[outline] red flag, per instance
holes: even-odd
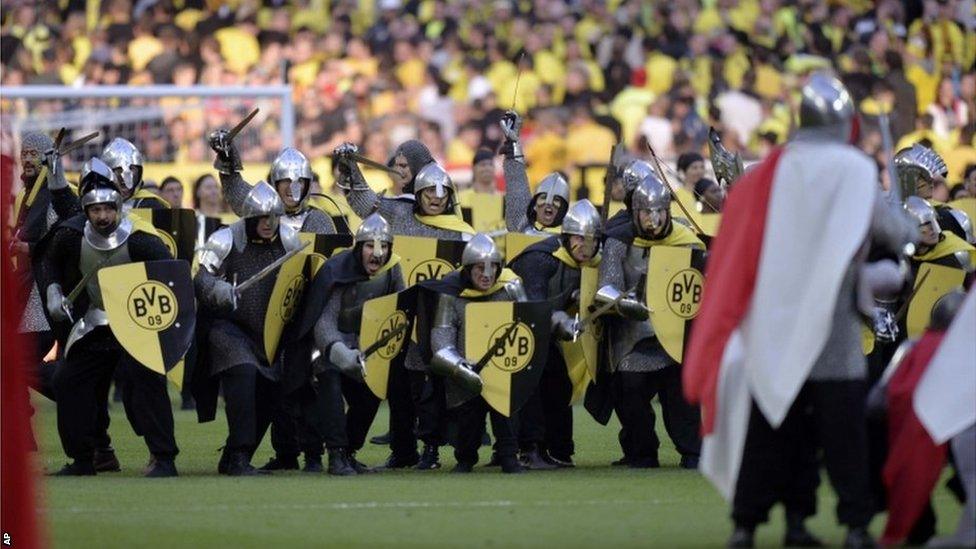
[[[703,434],[709,434],[714,430],[718,382],[722,357],[731,335],[746,315],[752,296],[757,274],[770,194],[776,169],[783,149],[778,147],[760,164],[743,175],[733,188],[724,207],[720,229],[710,252],[705,274],[706,281],[702,303],[691,338],[687,357],[683,366],[683,387],[686,399],[692,403],[702,403]]]
[[[945,335],[944,331],[927,331],[912,348],[900,364],[887,385],[888,427],[889,454],[883,470],[883,477],[888,495],[888,521],[881,541],[885,546],[901,543],[907,536],[922,512],[939,477],[946,458],[946,444],[937,445],[917,417],[913,405],[913,398],[917,386]]]
[[[17,333],[23,300],[16,297],[18,285],[13,282],[7,223],[11,208],[10,192],[13,179],[13,159],[6,155],[0,155],[0,204],[3,226],[0,285],[1,299],[0,333],[2,344],[0,363],[0,445],[0,528],[3,538],[0,542],[5,546],[33,549],[44,545],[38,537],[38,521],[34,482],[35,471],[31,457],[31,431],[28,386],[21,355],[33,342],[24,340],[28,337]]]

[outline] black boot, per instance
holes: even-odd
[[[247,451],[235,451],[229,453],[225,470],[225,474],[229,476],[257,476],[270,474],[270,471],[257,469],[250,464]]]
[[[783,545],[789,547],[823,547],[824,543],[810,533],[805,526],[803,516],[789,513],[787,515],[787,530],[785,535]]]
[[[66,464],[62,469],[57,472],[50,474],[49,476],[96,476],[96,470],[92,462],[83,462],[76,460],[72,463]]]
[[[113,446],[108,446],[104,448],[96,448],[93,455],[93,466],[97,472],[117,472],[121,471],[120,463],[117,458]]]
[[[439,460],[439,451],[437,446],[429,445],[425,445],[423,452],[418,463],[414,468],[418,470],[431,470],[438,469],[442,466]]]
[[[754,547],[754,528],[751,528],[743,526],[736,526],[728,541],[726,546],[730,548],[750,548]]]
[[[165,459],[155,458],[152,464],[145,473],[144,476],[148,478],[159,478],[174,477],[179,476],[173,459]]]
[[[353,468],[357,474],[364,474],[373,473],[377,471],[373,468],[369,467],[363,463],[358,461],[356,457],[356,452],[347,451],[346,456],[349,463]]]
[[[521,453],[520,460],[522,466],[530,470],[553,470],[557,468],[556,465],[545,460],[541,452],[536,445],[531,447],[531,448]],[[501,463],[504,469],[504,459]]]
[[[629,458],[626,456],[624,456],[619,459],[611,463],[612,466],[629,466]]]
[[[524,472],[525,468],[523,466],[515,456],[503,456],[499,458],[500,466],[503,473],[512,474],[518,474]],[[555,468],[555,466],[550,466],[551,468]]]
[[[419,462],[419,455],[415,453],[411,456],[404,457],[393,454],[390,455],[382,467],[384,469],[399,469],[413,467]]]
[[[276,455],[260,468],[260,470],[265,471],[294,470],[299,470],[299,464],[297,456],[284,456]]]
[[[473,464],[470,463],[458,462],[452,470],[451,473],[472,473],[473,469]]]
[[[550,453],[546,453],[543,457],[550,463],[554,464],[557,468],[574,468],[575,464],[570,456],[557,456]]]
[[[388,430],[386,433],[372,437],[370,439],[370,443],[375,445],[388,446],[391,441],[391,435]]]
[[[305,463],[302,471],[306,473],[321,473],[324,469],[321,454],[313,454],[305,453]]]
[[[699,456],[686,455],[688,456],[682,456],[680,460],[680,467],[684,469],[697,470],[699,465]]]
[[[849,529],[844,542],[844,548],[864,549],[877,547],[877,545],[871,536],[866,527],[862,526],[860,527],[852,527]]]
[[[231,453],[226,446],[221,448],[221,456],[218,462],[217,470],[219,475],[226,475],[230,462]]]
[[[328,449],[328,474],[338,476],[346,476],[358,474],[348,460],[344,449],[340,448]]]

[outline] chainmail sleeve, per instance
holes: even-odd
[[[505,158],[503,165],[504,175],[506,184],[505,205],[506,229],[511,232],[523,232],[529,225],[527,213],[531,198],[525,164],[516,160]]]
[[[326,353],[331,345],[346,339],[338,329],[337,319],[341,308],[341,303],[345,288],[337,288],[332,291],[330,296],[324,307],[321,315],[316,322],[314,329],[314,334],[316,347],[323,353]]]
[[[606,242],[604,250],[604,255],[599,268],[599,288],[609,284],[621,291],[626,291],[626,286],[623,265],[623,260],[626,254],[627,247],[623,242],[609,237]]]
[[[43,257],[39,264],[39,268],[34,272],[40,293],[45,293],[48,286],[55,283],[60,284],[65,295],[70,292],[71,288],[65,288],[65,272],[64,267],[73,261],[77,266],[80,253],[79,247],[73,243],[79,238],[74,230],[66,228],[61,228],[56,230],[49,245],[45,248]]]
[[[57,215],[58,219],[62,220],[70,218],[82,212],[79,199],[69,188],[51,189],[51,204],[54,210]]]
[[[223,196],[225,200],[235,214],[240,217],[243,215],[243,205],[252,186],[242,178],[240,172],[235,171],[231,173],[225,173],[221,172],[219,175]]]
[[[225,282],[218,277],[212,274],[204,268],[200,268],[197,274],[194,278],[194,286],[197,299],[201,307],[212,314],[222,315],[230,311],[221,307],[214,298],[215,293],[214,290],[217,285]]]
[[[309,232],[317,234],[336,234],[336,228],[331,218],[322,211],[312,208],[305,220],[302,229],[303,232]]]
[[[350,172],[349,177],[351,189],[346,195],[347,200],[350,207],[356,215],[363,219],[379,208],[382,210],[381,203],[381,197],[369,187],[358,166],[355,162],[347,162]],[[381,211],[381,215],[387,216]]]

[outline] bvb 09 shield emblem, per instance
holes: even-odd
[[[483,383],[482,396],[491,407],[507,417],[521,408],[531,395],[541,378],[549,345],[549,317],[552,307],[545,301],[532,302],[501,302],[469,303],[465,309],[465,348],[467,357],[480,371]]]
[[[130,355],[147,368],[161,374],[169,373],[182,359],[189,348],[194,334],[196,317],[194,295],[189,262],[181,260],[162,260],[127,264],[100,269],[97,274],[105,308],[113,335]]]
[[[412,328],[416,307],[416,288],[409,289],[369,300],[364,302],[359,334],[360,350],[365,354],[366,370],[365,381],[369,389],[380,399],[386,398],[391,364],[403,360],[407,347],[406,342]]]
[[[666,246],[656,246],[651,248],[648,260],[648,267],[645,293],[647,305],[651,309],[650,322],[660,343],[669,356],[678,363],[682,361],[684,348],[691,330],[693,321],[698,314],[701,303],[704,280],[702,273],[704,266],[704,256],[703,251],[689,248]]]

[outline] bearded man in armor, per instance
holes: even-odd
[[[58,412],[58,429],[66,454],[73,460],[56,475],[95,475],[94,455],[96,442],[107,423],[102,424],[99,399],[106,398],[109,380],[118,367],[123,387],[123,402],[127,416],[137,434],[144,437],[152,457],[146,477],[177,476],[174,460],[178,452],[174,435],[173,418],[164,376],[140,365],[123,349],[109,328],[96,272],[99,268],[136,262],[172,259],[170,252],[158,237],[136,230],[124,212],[123,198],[115,183],[113,171],[98,158],[92,158],[84,169],[80,186],[80,202],[85,214],[68,219],[57,228],[44,252],[38,280],[44,284],[47,310],[54,322],[76,318],[65,343],[64,362],[54,375],[53,386]],[[87,274],[86,291],[74,302],[64,291],[85,280]]]

